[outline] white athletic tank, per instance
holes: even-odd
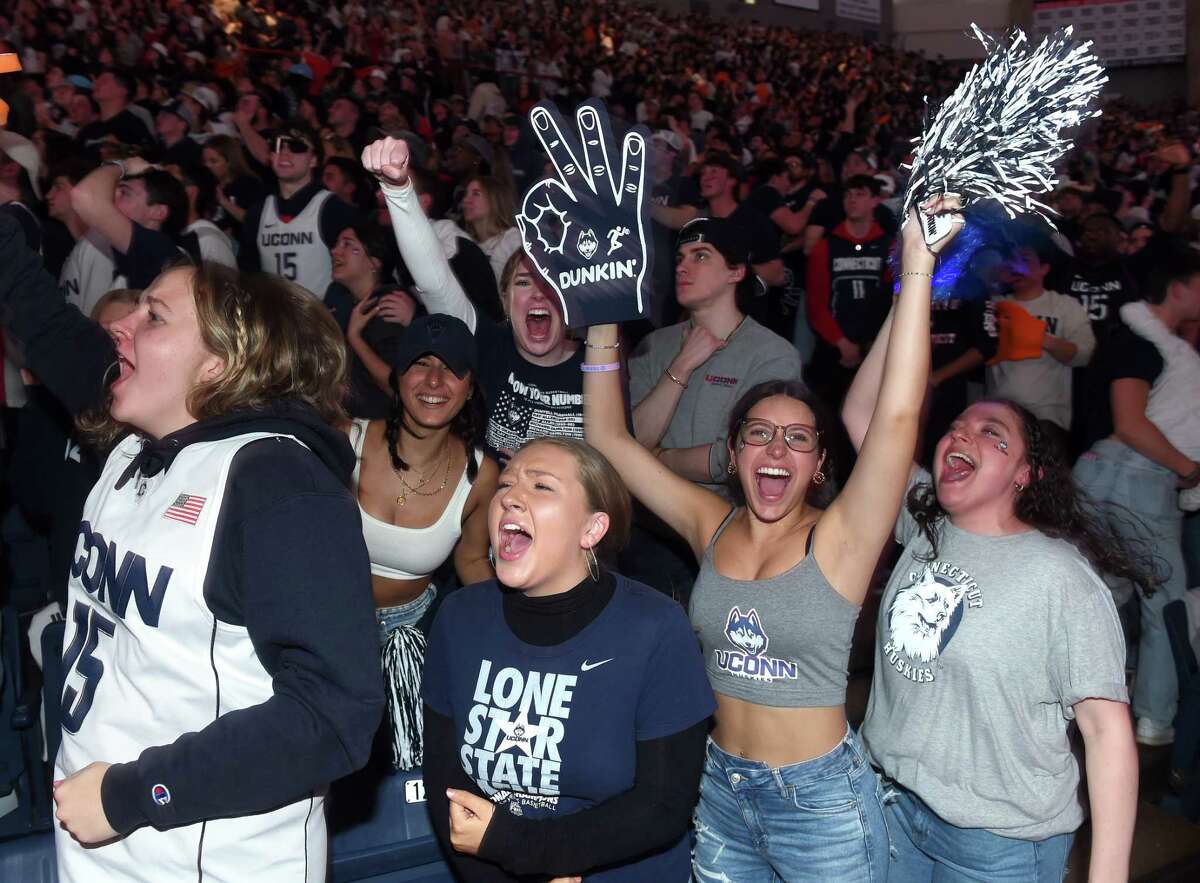
[[[114,486],[140,447],[138,437],[127,436],[109,456],[100,479],[88,497],[77,539],[69,585],[61,747],[55,764],[55,780],[73,774],[95,760],[115,763],[135,760],[148,747],[171,744],[182,734],[201,730],[220,715],[263,703],[272,696],[272,679],[259,661],[246,629],[217,621],[205,603],[203,589],[230,465],[241,447],[273,433],[248,433],[233,438],[190,445],[180,452],[169,470],[148,479],[134,478],[118,491]],[[85,849],[61,828],[55,829],[59,883],[92,883],[103,880],[194,883],[314,883],[325,880],[327,841],[322,794],[315,794],[272,812],[190,825],[161,832],[147,826],[112,844]],[[153,799],[163,806],[171,800],[170,783],[149,783]]]
[[[265,272],[273,273],[298,283],[319,299],[323,299],[332,279],[332,267],[329,249],[322,239],[319,224],[321,211],[326,201],[334,196],[330,191],[322,190],[312,197],[301,213],[286,223],[280,219],[277,208],[278,196],[272,195],[267,197],[263,207],[257,237],[261,268]]]

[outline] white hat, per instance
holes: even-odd
[[[386,80],[388,78],[388,74],[383,69],[379,68],[373,68],[369,73],[368,77],[371,78],[378,77],[382,78]]]
[[[661,141],[669,148],[676,153],[682,152],[684,146],[681,138],[677,133],[666,129],[656,130],[652,136],[652,141]]]
[[[39,179],[40,175],[41,161],[37,148],[30,140],[14,132],[6,130],[0,130],[0,149],[8,158],[22,167],[27,173],[35,197],[40,201],[42,197]]]
[[[202,106],[210,116],[216,114],[220,107],[220,100],[216,91],[206,86],[190,86],[183,90],[183,94],[187,95]]]

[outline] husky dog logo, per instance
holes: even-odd
[[[581,231],[577,240],[577,248],[581,256],[586,260],[590,260],[595,254],[599,246],[597,238],[594,232],[590,227]]]
[[[960,603],[970,583],[953,581],[936,573],[932,567],[926,564],[919,578],[915,578],[913,583],[898,590],[889,612],[889,624],[893,647],[917,661],[927,663],[938,657],[957,627],[961,614]]]
[[[725,628],[725,634],[730,643],[747,653],[754,655],[761,655],[767,648],[769,639],[762,627],[757,611],[751,608],[744,616],[738,607],[734,607],[730,611]]]

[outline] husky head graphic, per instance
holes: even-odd
[[[577,248],[581,256],[586,260],[590,260],[595,254],[598,248],[599,244],[596,236],[592,229],[588,228],[580,232],[577,242]]]
[[[769,643],[769,639],[762,627],[757,611],[751,607],[744,616],[738,607],[734,607],[730,611],[725,628],[725,635],[732,644],[747,653],[757,655],[765,651]]]
[[[930,566],[926,565],[921,575],[910,585],[898,590],[889,612],[889,625],[894,645],[915,660],[928,663],[937,657],[953,632],[946,634],[966,589],[966,583],[956,583],[938,577]]]

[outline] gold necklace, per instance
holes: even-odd
[[[436,496],[444,490],[448,483],[452,458],[448,442],[446,448],[446,464],[442,482],[436,490],[426,492],[419,489],[432,480],[432,475],[414,486],[408,484],[400,470],[395,469],[393,464],[393,470],[402,485],[405,489],[405,493],[400,494],[395,498],[398,506],[403,507],[407,501],[408,496],[412,494],[429,497]]]

